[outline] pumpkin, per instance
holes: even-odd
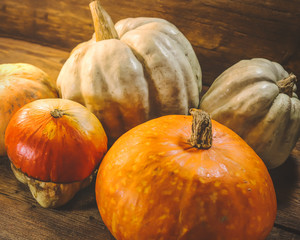
[[[74,49],[62,68],[57,80],[57,85],[61,97],[81,103],[94,113],[100,120],[109,138],[113,142],[122,134],[137,125],[149,119],[168,114],[188,114],[188,108],[199,106],[199,93],[202,87],[202,78],[200,66],[194,51],[190,43],[174,25],[163,19],[142,17],[138,18],[130,18],[121,20],[114,26],[110,17],[101,6],[99,1],[94,1],[90,5],[95,27],[95,37],[89,41],[81,44]]]
[[[5,142],[8,156],[11,162],[11,167],[17,179],[22,182],[28,185],[33,196],[42,207],[58,207],[68,202],[81,189],[90,184],[102,158],[107,149],[107,138],[102,126],[98,119],[86,108],[80,104],[70,100],[56,99],[47,99],[37,100],[27,104],[17,111],[12,118],[7,127],[5,137]]]
[[[0,125],[0,156],[6,155],[5,145],[4,141],[5,131],[8,123],[14,113],[21,107],[27,103],[37,99],[46,98],[54,98],[58,96],[57,93],[55,82],[53,82],[45,72],[38,68],[32,65],[24,63],[18,63],[14,64],[0,64],[0,97],[2,100],[0,104],[0,114],[1,118]]]
[[[296,93],[296,77],[292,74],[288,74],[280,64],[261,58],[246,60],[242,60],[226,70],[216,79],[201,100],[200,108],[210,113],[212,118],[230,128],[243,138],[256,152],[263,160],[268,168],[274,168],[279,166],[285,162],[296,143],[300,135],[300,102]]]
[[[169,115],[148,121],[130,130],[119,138],[108,151],[101,164],[97,175],[95,191],[98,209],[104,222],[116,239],[121,240],[149,239],[188,240],[227,239],[260,240],[265,239],[272,228],[276,214],[276,196],[271,178],[263,162],[253,150],[235,133],[223,125],[209,118],[207,113],[193,109],[192,116],[176,115]]]

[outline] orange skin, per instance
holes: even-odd
[[[47,74],[38,68],[32,65],[21,63],[14,64],[0,64],[0,99],[2,100],[0,103],[0,114],[1,118],[0,127],[0,155],[6,155],[4,139],[5,131],[8,123],[15,112],[27,103],[31,102],[38,99],[49,98],[54,98],[58,97],[57,91],[55,85],[55,81],[51,80]]]
[[[8,156],[14,166],[30,177],[43,181],[48,181],[56,183],[70,183],[76,181],[80,181],[88,177],[99,165],[102,158],[107,150],[107,138],[101,124],[98,119],[83,106],[70,100],[60,99],[44,99],[32,102],[24,106],[13,116],[7,127],[5,137],[5,142]],[[63,115],[55,119],[50,113],[56,108],[62,111]]]
[[[277,207],[275,192],[271,178],[263,162],[251,148],[235,132],[212,120],[212,130],[213,134],[212,147],[208,149],[199,149],[191,146],[188,140],[191,135],[192,116],[173,115],[158,118],[147,122],[134,128],[121,136],[108,152],[101,163],[96,180],[96,200],[101,215],[104,222],[116,239],[121,240],[147,239],[160,240],[213,240],[217,239],[240,240],[254,240],[265,239],[271,230],[275,220]]]

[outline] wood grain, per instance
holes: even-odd
[[[300,235],[299,235],[295,233],[289,232],[279,228],[276,227],[275,226],[269,235],[266,239],[267,240],[296,240],[300,240]]]
[[[47,73],[52,79],[56,79],[64,62],[65,62],[69,55],[68,51],[59,50],[52,48],[36,44],[29,43],[25,41],[11,39],[9,38],[0,38],[0,64],[5,63],[15,63],[22,62],[32,64],[38,67]]]
[[[101,0],[102,4],[115,22],[123,18],[144,16],[165,18],[176,25],[192,43],[202,67],[204,84],[210,85],[215,78],[227,68],[242,59],[257,57],[263,57],[280,63],[288,70],[300,76],[300,0],[278,1],[240,0],[236,1],[224,0],[163,0],[143,0],[121,1]],[[51,46],[69,51],[79,43],[89,39],[93,32],[92,18],[88,6],[90,0],[83,0],[79,1],[71,0],[59,1],[55,0],[1,0],[0,5],[0,35],[16,38]]]
[[[28,188],[16,180],[10,168],[8,159],[3,157],[0,161],[1,176],[0,174],[0,220],[1,224],[0,239],[33,239],[31,240],[49,239],[111,239],[111,235],[103,223],[97,208],[94,193],[94,183],[75,196],[75,198],[67,205],[58,209],[44,209],[34,200]]]

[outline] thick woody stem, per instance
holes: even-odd
[[[51,116],[55,118],[59,118],[63,116],[64,115],[63,111],[58,109],[54,109],[54,110],[50,112]]]
[[[102,7],[99,0],[95,0],[89,4],[93,20],[95,33],[96,41],[106,40],[107,39],[119,39],[118,33],[117,32],[112,21],[112,20],[108,14]]]
[[[194,147],[196,147],[200,149],[207,149],[211,147],[212,145],[212,127],[211,120],[209,114],[199,109],[192,108],[191,110],[190,108],[190,114],[191,114],[193,118],[192,127],[192,134],[190,139],[189,140],[190,144]]]
[[[292,97],[293,93],[293,89],[294,85],[297,81],[297,79],[296,77],[292,72],[289,76],[277,82],[277,87],[278,85],[279,91],[280,93],[284,93],[291,97]]]

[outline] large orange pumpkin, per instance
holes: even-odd
[[[203,112],[192,111],[194,116],[193,131],[192,130],[192,116],[174,115],[161,117],[147,122],[136,127],[121,136],[108,152],[100,165],[96,181],[96,197],[99,210],[104,222],[116,239],[121,240],[147,239],[192,240],[226,239],[231,240],[254,240],[265,239],[272,228],[276,214],[276,196],[271,178],[263,162],[257,155],[239,136],[229,129],[215,121],[210,121]]]
[[[33,195],[40,204],[44,207],[57,207],[63,205],[73,197],[77,191],[91,183],[92,178],[96,169],[98,169],[101,160],[107,149],[107,137],[99,120],[86,108],[80,104],[70,100],[60,99],[43,99],[34,101],[24,106],[18,111],[13,116],[7,127],[5,135],[5,143],[13,172],[18,180],[28,185]]]

